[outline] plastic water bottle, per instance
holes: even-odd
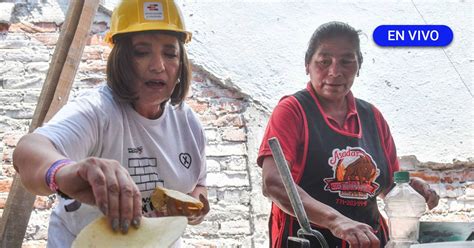
[[[385,211],[387,214],[389,222],[389,233],[390,239],[385,248],[402,248],[409,247],[413,244],[418,244],[419,230],[419,220],[420,218],[426,210],[426,206],[425,199],[409,185],[409,173],[404,171],[402,172],[394,172],[394,179],[396,186],[389,192],[385,198]]]

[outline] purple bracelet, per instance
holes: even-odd
[[[57,192],[58,190],[58,188],[54,178],[57,171],[63,166],[75,162],[69,159],[61,159],[56,161],[49,167],[49,168],[46,173],[45,178],[46,183],[47,185],[53,192]]]

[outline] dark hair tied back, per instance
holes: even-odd
[[[361,33],[361,31],[355,29],[351,26],[345,23],[336,21],[333,21],[320,25],[314,32],[309,42],[307,50],[305,56],[305,65],[309,64],[312,57],[321,44],[321,42],[327,39],[338,37],[346,37],[353,43],[356,50],[358,63],[360,68],[363,61],[363,57],[360,48],[360,41],[359,36]]]

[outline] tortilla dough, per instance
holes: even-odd
[[[83,229],[76,238],[72,245],[72,248],[102,248],[106,247],[123,248],[146,248],[169,247],[177,241],[184,232],[187,225],[187,218],[182,216],[178,217],[141,218],[141,223],[139,228],[130,227],[127,234],[122,234],[120,231],[114,232],[107,221],[106,217],[102,217],[95,220]]]

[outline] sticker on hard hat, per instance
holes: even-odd
[[[160,2],[144,2],[144,19],[147,20],[164,20],[163,6],[162,5]]]

